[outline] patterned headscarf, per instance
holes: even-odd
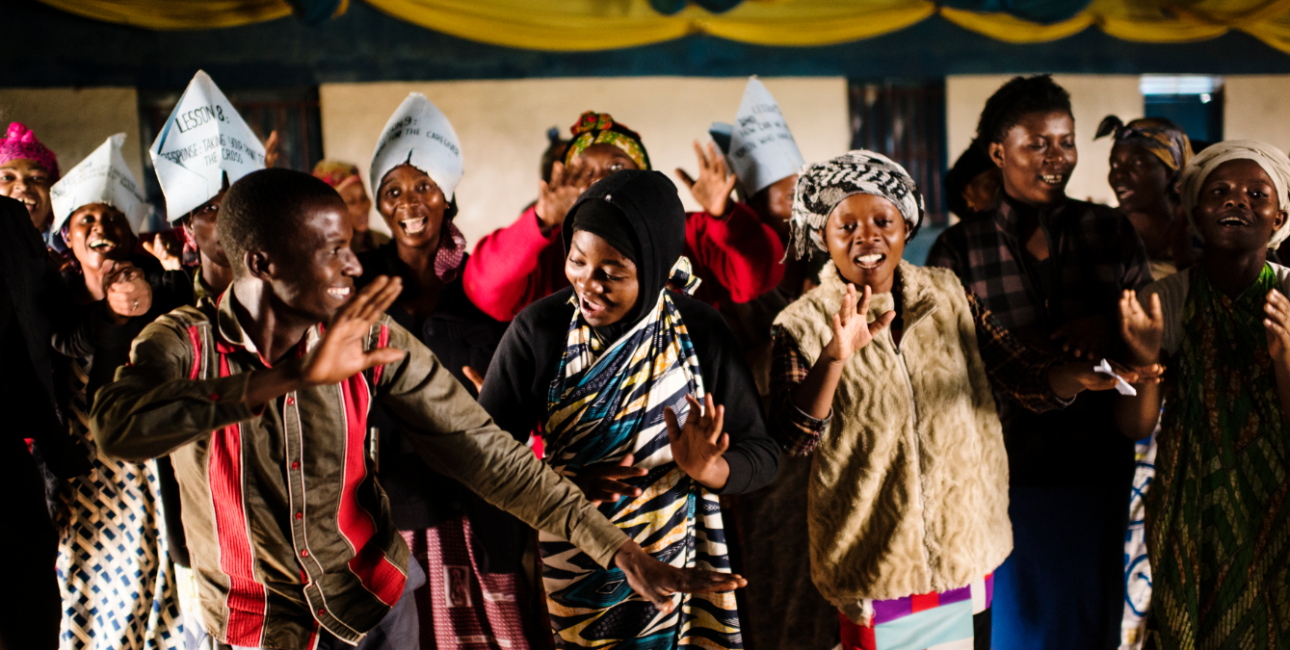
[[[1201,236],[1195,225],[1193,213],[1198,202],[1201,190],[1208,175],[1221,164],[1234,160],[1253,160],[1268,174],[1274,185],[1279,208],[1283,210],[1290,210],[1290,158],[1277,147],[1256,140],[1231,140],[1214,143],[1193,157],[1182,173],[1180,181],[1180,192],[1182,205],[1196,235]],[[1290,235],[1290,218],[1271,236],[1268,247],[1275,249]]]
[[[1193,154],[1189,139],[1185,132],[1171,121],[1163,118],[1140,118],[1125,124],[1116,115],[1108,115],[1100,124],[1096,133],[1095,140],[1112,134],[1115,144],[1137,145],[1158,157],[1175,176],[1186,166]]]
[[[848,197],[857,194],[869,194],[886,198],[898,208],[907,224],[906,241],[912,239],[920,226],[925,212],[923,199],[915,182],[901,165],[878,153],[866,150],[855,150],[823,163],[806,164],[799,173],[793,202],[791,224],[793,249],[797,258],[804,258],[810,244],[827,254],[828,249],[822,235],[829,216],[835,207]]]
[[[57,182],[60,178],[60,171],[54,153],[39,141],[31,130],[23,124],[12,121],[5,136],[0,138],[0,164],[16,159],[25,159],[33,161],[45,169],[51,175],[50,182]]]
[[[651,170],[649,158],[638,133],[617,122],[607,113],[597,113],[593,111],[587,111],[581,115],[578,121],[570,130],[573,137],[565,153],[563,162],[566,164],[589,147],[596,144],[610,144],[617,147],[626,153],[641,170]]]
[[[343,184],[349,183],[351,178],[360,179],[358,168],[353,164],[329,159],[325,159],[318,162],[313,169],[312,175],[322,180],[337,189]]]

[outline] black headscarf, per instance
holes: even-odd
[[[621,170],[595,183],[581,196],[568,213],[573,227],[561,229],[567,256],[575,230],[585,229],[604,238],[597,230],[606,231],[604,220],[613,218],[616,212],[606,209],[611,205],[626,223],[625,231],[631,233],[636,250],[634,256],[623,250],[618,250],[636,264],[638,281],[640,286],[637,302],[625,317],[617,323],[597,330],[608,340],[614,340],[639,322],[655,304],[661,292],[667,288],[672,269],[683,252],[685,243],[685,212],[674,184],[663,173],[641,170]],[[593,227],[580,228],[579,217],[584,208],[596,217],[589,219]]]

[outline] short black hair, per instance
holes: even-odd
[[[1069,93],[1046,74],[1027,77],[1017,76],[1005,83],[988,99],[979,119],[977,130],[977,139],[986,145],[1003,142],[1008,131],[1020,122],[1023,116],[1036,113],[1064,112],[1072,115]]]
[[[251,173],[240,179],[230,187],[221,206],[216,228],[221,245],[225,250],[236,277],[245,272],[244,259],[248,251],[276,251],[281,244],[298,235],[297,230],[306,209],[327,203],[334,203],[345,209],[344,201],[330,185],[310,174],[284,169],[269,168]]]

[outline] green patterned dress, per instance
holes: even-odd
[[[1266,294],[1278,284],[1273,270],[1266,264],[1256,283],[1234,300],[1212,286],[1202,269],[1192,269],[1189,294],[1182,312],[1182,336],[1179,350],[1172,359],[1156,462],[1157,476],[1147,504],[1147,536],[1154,580],[1152,608],[1146,647],[1170,649],[1290,648],[1290,510],[1287,506],[1287,445],[1290,429],[1282,410],[1262,319]]]

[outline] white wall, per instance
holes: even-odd
[[[1143,100],[1139,87],[1139,77],[1135,75],[1054,75],[1053,79],[1070,93],[1075,121],[1079,160],[1067,189],[1068,196],[1113,205],[1117,202],[1107,182],[1111,144],[1110,138],[1093,141],[1097,126],[1106,115],[1115,114],[1126,121],[1143,116]],[[947,137],[951,164],[967,148],[974,136],[980,113],[990,95],[1014,75],[973,75],[969,76],[952,76],[947,79]]]
[[[320,93],[324,155],[358,164],[366,184],[370,158],[383,125],[409,92],[422,92],[446,114],[461,140],[466,174],[457,189],[460,212],[456,222],[473,246],[480,236],[512,222],[537,195],[540,156],[547,144],[546,129],[556,125],[567,138],[568,128],[585,109],[605,112],[640,133],[655,168],[676,180],[672,171],[680,165],[695,176],[697,167],[692,141],[708,141],[707,130],[712,121],[733,122],[747,81],[742,78],[645,77],[439,82],[323,84]],[[845,153],[850,142],[846,81],[842,78],[771,78],[762,80],[777,99],[807,162]],[[688,209],[697,208],[687,190],[680,190]],[[385,223],[373,212],[373,225],[385,231]]]
[[[1284,151],[1290,151],[1290,75],[1240,75],[1224,77],[1224,114],[1223,139],[1252,139],[1264,141],[1280,148]]]
[[[122,153],[131,171],[142,184],[142,157],[147,147],[140,143],[137,93],[134,88],[99,87],[95,88],[0,88],[0,127],[6,131],[10,122],[21,122],[33,130],[39,140],[54,152],[61,170],[67,172],[115,133],[124,132],[128,135]]]

